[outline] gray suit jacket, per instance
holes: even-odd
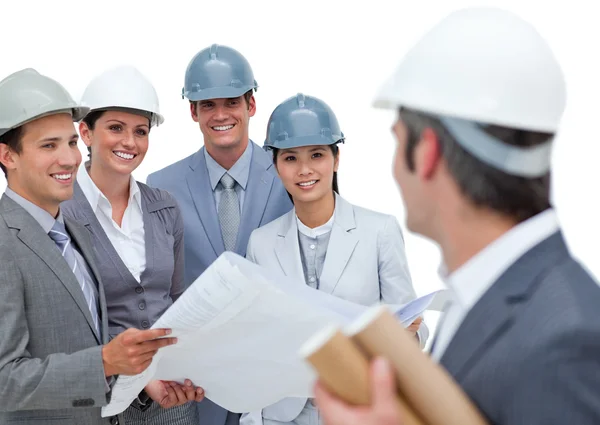
[[[203,147],[192,155],[149,175],[146,182],[149,186],[167,190],[177,201],[182,212],[184,222],[185,280],[186,287],[194,281],[220,255],[224,252],[224,245],[207,168]],[[293,206],[273,166],[272,157],[254,143],[251,162],[235,252],[240,255],[245,256],[249,236],[254,229],[275,219],[289,211]],[[239,415],[228,415],[226,410],[206,399],[199,404],[200,422],[204,425],[223,425],[227,419],[229,425],[236,425]]]
[[[86,230],[67,218],[64,223],[72,238],[89,265],[97,284],[103,333],[103,341],[98,340],[85,298],[77,280],[54,243],[34,218],[4,194],[0,200],[0,315],[2,322],[0,329],[0,424],[13,423],[36,425],[54,423],[64,425],[95,424],[110,424],[109,418],[101,418],[101,406],[106,405],[109,399],[106,389],[101,350],[108,337],[104,291],[93,258],[93,250]]]
[[[61,204],[62,215],[74,219],[88,230],[94,246],[96,262],[104,284],[107,305],[110,339],[129,328],[148,329],[184,291],[183,275],[184,267],[183,236],[183,223],[180,211],[175,200],[165,191],[152,188],[138,182],[141,195],[146,259],[146,267],[141,276],[141,283],[135,279],[121,258],[103,229],[85,195],[78,184],[75,184],[73,198]]]
[[[441,362],[488,418],[491,424],[519,425],[600,424],[600,288],[590,276],[570,255],[561,233],[557,232],[530,250],[505,272],[484,295],[468,314],[441,358]]]
[[[334,220],[321,276],[319,289],[337,297],[362,305],[369,306],[381,302],[389,304],[404,304],[416,298],[407,262],[402,233],[397,219],[393,216],[352,205],[337,194]],[[295,209],[278,219],[256,230],[251,234],[247,251],[247,259],[269,269],[279,271],[300,284],[306,284],[301,260]],[[307,400],[303,398],[288,398],[262,409],[262,418],[283,422],[291,422],[299,415]],[[423,347],[428,335],[427,326],[423,323],[419,332]],[[252,411],[252,421],[244,419],[244,423],[256,422],[257,415]]]

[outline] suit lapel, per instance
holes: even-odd
[[[154,243],[155,239],[153,231],[154,229],[151,213],[157,211],[153,207],[152,211],[145,193],[146,188],[140,184],[139,186],[141,201],[141,205],[143,220],[145,253],[146,265],[140,276],[140,283],[146,280],[149,274],[151,274],[154,269],[155,255]],[[131,274],[132,280],[136,279]],[[127,269],[130,275],[129,269]]]
[[[225,250],[214,200],[213,192],[210,183],[206,162],[204,155],[204,147],[197,152],[191,166],[192,170],[186,174],[186,182],[200,219],[202,225],[216,256],[219,256]],[[250,199],[246,198],[251,203]]]
[[[75,182],[73,199],[78,205],[77,211],[73,214],[76,214],[76,219],[78,223],[86,227],[90,234],[94,235],[101,244],[95,248],[104,250],[105,258],[109,258],[122,277],[124,282],[126,282],[134,287],[139,285],[121,258],[103,229],[90,204],[79,185]],[[146,251],[146,259],[152,255],[152,251],[148,253],[148,237],[145,231]],[[144,228],[148,227],[144,219]]]
[[[92,274],[92,279],[94,279],[98,292],[98,305],[101,322],[102,338],[97,334],[86,302],[85,308],[86,318],[99,343],[102,344],[104,337],[108,332],[107,325],[107,320],[106,306],[102,284],[101,276],[96,267],[94,254],[93,253],[93,248],[89,239],[89,234],[86,234],[84,229],[79,227],[66,217],[64,217],[66,228],[87,264]]]
[[[356,226],[354,215],[354,211],[352,205],[336,194],[336,201],[334,224],[331,233],[326,256],[321,276],[319,280],[320,284],[319,289],[332,294],[345,268],[351,257],[358,242],[358,238],[352,231]]]
[[[95,329],[90,312],[81,288],[76,278],[54,242],[43,230],[35,219],[20,206],[5,195],[4,194],[0,202],[3,215],[8,226],[18,231],[16,236],[44,262],[64,286],[84,315],[94,335],[98,338]],[[68,226],[67,230],[71,231],[72,226]]]
[[[301,262],[301,256],[299,247],[298,232],[295,215],[295,208],[284,216],[279,229],[275,249],[275,254],[282,269],[285,275],[291,278],[295,281],[301,284],[305,284],[304,275]]]
[[[253,144],[252,157],[244,200],[244,204],[236,244],[236,252],[243,256],[246,254],[247,242],[252,231],[260,226],[261,220],[264,214],[266,206],[273,182],[274,176],[267,171],[272,165],[272,162],[268,159],[256,144]]]
[[[461,377],[477,363],[494,344],[515,322],[515,313],[522,303],[529,298],[536,289],[540,281],[539,276],[562,257],[567,256],[568,252],[561,233],[557,232],[533,248],[520,258],[502,275],[473,307],[469,312],[449,344],[442,357],[440,363],[460,382]]]

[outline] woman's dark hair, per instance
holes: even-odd
[[[87,114],[82,120],[87,126],[89,129],[93,131],[95,129],[95,125],[97,121],[106,111],[104,110],[96,110]],[[91,147],[87,147],[88,152],[88,156],[91,160]]]
[[[337,171],[334,171],[333,175],[332,186],[333,191],[337,193],[339,196],[339,192],[337,176]],[[341,142],[337,142],[335,143],[327,146],[331,147],[330,148],[333,154],[334,158],[337,158],[339,152],[339,148],[336,144]],[[278,154],[280,149],[276,148],[271,148],[271,149],[273,153],[273,162],[276,163]],[[288,195],[290,199],[293,202],[292,196],[291,196],[288,191]]]

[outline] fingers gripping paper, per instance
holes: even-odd
[[[101,410],[103,418],[123,412],[150,380],[161,379],[182,382],[186,378],[205,389],[205,396],[230,411],[240,413],[261,409],[286,397],[312,397],[312,386],[316,378],[315,372],[298,356],[298,350],[307,339],[326,324],[343,326],[364,312],[367,307],[342,300],[281,276],[274,275],[234,253],[226,252],[219,257],[180,297],[153,326],[153,328],[171,328],[178,339],[178,344],[160,349],[147,370],[137,376],[119,376],[112,391],[110,403]],[[407,316],[415,315],[415,306],[411,303]]]

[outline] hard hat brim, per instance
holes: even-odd
[[[144,116],[150,115],[151,126],[158,126],[164,123],[164,117],[159,113],[138,108],[118,106],[103,106],[101,107],[94,107],[90,108],[88,113],[96,111],[120,111],[134,114]]]
[[[72,117],[73,122],[78,122],[88,114],[90,108],[84,107],[75,107],[71,108],[66,108],[54,110],[45,111],[14,126],[10,128],[0,128],[0,136],[1,136],[14,129],[22,126],[26,124],[47,116],[55,115],[63,113],[70,113]]]
[[[256,88],[257,87],[252,86],[234,87],[227,86],[223,87],[217,87],[209,88],[202,90],[198,91],[186,92],[184,95],[188,100],[193,101],[199,101],[212,99],[227,98],[235,98],[239,97],[243,95],[247,92]]]
[[[311,136],[297,137],[289,138],[280,142],[274,143],[267,143],[265,140],[264,147],[268,148],[285,149],[293,148],[298,147],[315,146],[322,145],[332,145],[338,143],[345,141],[344,140],[343,136],[335,137],[320,135],[313,135]]]

